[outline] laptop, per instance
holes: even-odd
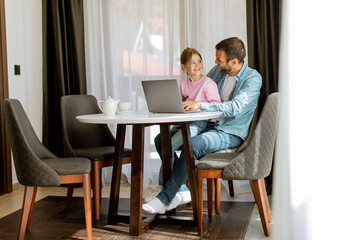
[[[178,83],[176,79],[169,79],[165,80],[158,80],[142,81],[142,85],[144,92],[149,112],[160,113],[192,113],[201,112],[200,110],[192,111],[185,111],[183,107],[179,88]]]

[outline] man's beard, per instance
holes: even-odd
[[[220,72],[223,74],[229,74],[230,73],[232,69],[231,70],[231,65],[230,67],[228,63],[225,67],[227,68],[221,68],[219,65],[220,69]]]

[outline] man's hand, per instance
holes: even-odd
[[[183,106],[185,111],[187,111],[200,110],[201,109],[201,105],[200,102],[193,101],[189,100],[187,100],[183,102]]]

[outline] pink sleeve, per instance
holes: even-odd
[[[207,102],[210,102],[221,103],[221,101],[217,85],[213,80],[210,80],[207,88],[206,91]]]
[[[182,80],[184,81],[181,81],[180,86],[180,93],[182,100],[184,97],[183,93],[185,85],[184,87],[185,83],[186,85],[186,80]]]

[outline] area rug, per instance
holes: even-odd
[[[204,221],[203,234],[201,237],[197,235],[197,228],[195,224],[175,224],[163,223],[160,219],[154,222],[146,232],[139,237],[133,237],[129,236],[129,226],[127,222],[115,222],[107,220],[107,214],[109,199],[103,198],[101,202],[100,217],[100,221],[93,221],[93,239],[109,240],[116,239],[154,239],[158,240],[167,239],[242,239],[244,238],[254,205],[254,202],[221,202],[221,214],[213,214],[213,219],[209,221],[207,215],[207,202],[204,200]],[[65,197],[49,196],[36,202],[35,204],[30,226],[25,235],[25,240],[72,239],[86,239],[86,231],[83,204],[83,198],[73,197],[70,210],[64,212]],[[21,209],[0,220],[0,239],[4,239],[9,240],[17,238],[18,229],[21,215]],[[177,214],[191,216],[192,212],[190,203],[177,208]],[[120,199],[119,211],[124,212],[128,212],[129,206],[129,199]]]

